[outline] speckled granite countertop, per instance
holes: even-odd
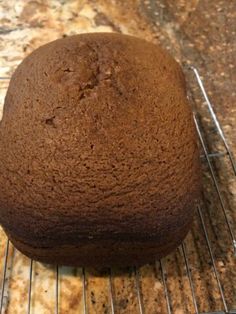
[[[232,150],[236,154],[235,124],[236,120],[236,64],[235,60],[236,50],[236,2],[232,0],[213,1],[203,0],[132,0],[128,1],[116,0],[111,1],[100,0],[96,1],[74,0],[36,0],[32,1],[18,0],[1,0],[0,5],[0,77],[10,77],[14,69],[24,56],[40,45],[60,37],[83,32],[112,31],[132,34],[163,45],[183,64],[188,82],[193,92],[201,118],[202,127],[208,135],[206,139],[209,151],[225,150],[214,128],[190,71],[185,67],[191,64],[197,67],[200,72]],[[205,191],[204,196],[203,212],[224,293],[228,308],[236,308],[236,264],[231,242],[223,214],[208,171],[206,162],[203,161],[204,174],[203,178]],[[212,268],[211,262],[201,227],[200,221],[196,215],[195,223],[185,242],[193,280],[199,312],[222,310],[224,307]],[[4,308],[6,313],[27,313],[29,281],[29,269],[30,261],[9,245],[7,277],[4,293]],[[182,250],[180,248],[163,261],[167,275],[166,280],[172,313],[195,313]],[[55,268],[35,262],[33,268],[31,303],[31,313],[55,313]],[[82,269],[62,267],[59,271],[59,313],[84,313]],[[160,266],[158,261],[157,264],[146,265],[139,270],[141,291],[144,310],[145,314],[163,313],[167,312]],[[139,306],[133,269],[113,269],[112,279],[115,313],[139,313]],[[109,291],[109,282],[106,271],[87,269],[86,274],[86,296],[88,313],[112,313]],[[227,157],[216,159],[213,165],[230,221],[235,230],[236,222],[236,181]],[[6,244],[5,234],[0,232],[0,269],[2,269]],[[8,80],[0,80],[0,110],[1,111]]]

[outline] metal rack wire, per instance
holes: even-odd
[[[190,94],[191,101],[193,104],[193,116],[203,153],[202,157],[207,163],[214,187],[216,191],[225,221],[225,225],[227,228],[231,239],[234,252],[236,252],[236,241],[233,227],[227,213],[228,212],[220,189],[212,162],[212,159],[224,156],[228,156],[235,177],[236,174],[236,165],[231,151],[222,129],[208,97],[201,78],[196,68],[192,67],[190,69],[194,76],[204,100],[206,103],[213,123],[218,133],[219,138],[222,142],[225,149],[225,152],[209,152],[203,136],[203,131],[199,122],[198,113],[194,105],[194,96]],[[223,307],[221,311],[215,312],[215,314],[232,313],[236,313],[236,310],[230,309],[227,303],[224,290],[216,264],[216,261],[205,221],[201,204],[198,203],[197,210],[202,230],[198,230],[203,234],[210,258],[212,271],[216,280]],[[190,288],[193,307],[196,314],[200,314],[192,273],[191,265],[189,261],[189,253],[184,241],[180,248],[182,253],[187,276]],[[6,301],[4,304],[4,299],[7,288],[7,280],[9,249],[10,242],[7,238],[5,248],[5,254],[3,263],[0,298],[0,314],[4,313],[6,309]],[[171,314],[175,312],[171,304],[171,296],[167,285],[168,273],[166,270],[164,261],[156,261],[155,265],[156,269],[160,270],[166,305],[166,313]],[[139,269],[135,267],[133,269],[138,309],[138,313],[143,314],[149,314],[145,309],[145,305],[143,301],[142,289],[140,283],[141,281]],[[115,297],[113,271],[110,269],[108,273],[108,293],[110,305],[109,307],[112,314],[117,313],[117,307]],[[30,260],[28,277],[29,281],[28,290],[27,308],[26,313],[32,313],[32,282],[34,261]],[[55,305],[54,314],[60,314],[59,302],[60,292],[60,283],[59,285],[60,270],[57,265],[55,268]],[[85,268],[82,268],[82,293],[83,305],[82,314],[89,314],[87,302],[87,281]],[[9,80],[9,77],[1,77],[0,80]],[[209,314],[214,312],[207,312]]]

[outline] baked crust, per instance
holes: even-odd
[[[12,77],[6,97],[3,116],[0,127],[0,222],[18,249],[34,259],[52,263],[89,266],[93,264],[108,265],[120,264],[124,265],[144,263],[165,255],[182,241],[192,221],[194,204],[199,195],[199,156],[190,107],[187,101],[184,76],[180,67],[168,53],[156,45],[134,37],[119,34],[98,33],[78,35],[60,39],[38,48],[19,65]]]

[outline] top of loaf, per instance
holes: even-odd
[[[173,207],[182,212],[191,185],[196,184],[198,178],[195,165],[198,161],[196,140],[189,106],[187,102],[184,77],[180,66],[167,52],[158,46],[134,37],[120,34],[96,33],[78,35],[57,40],[39,48],[29,55],[19,66],[12,77],[5,101],[3,117],[0,128],[0,159],[5,162],[0,165],[0,183],[1,207],[14,209],[15,220],[19,222],[16,231],[20,238],[29,238],[26,225],[32,225],[34,232],[30,236],[29,241],[37,242],[43,237],[47,239],[46,243],[60,242],[58,238],[74,241],[78,237],[87,236],[92,224],[96,225],[92,236],[101,237],[106,233],[124,235],[135,234],[152,236],[156,234],[157,223],[162,229],[162,219],[174,220]],[[3,217],[4,225],[9,229],[14,228],[8,214]],[[143,214],[148,228],[143,227]],[[133,211],[137,220],[132,223]],[[76,231],[80,227],[80,234]]]

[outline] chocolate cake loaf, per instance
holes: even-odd
[[[23,60],[13,75],[7,92],[2,120],[0,126],[0,222],[13,244],[26,255],[41,262],[83,266],[102,266],[142,264],[164,256],[180,244],[190,228],[194,212],[194,205],[199,195],[199,155],[190,106],[187,101],[184,76],[179,65],[167,52],[158,46],[134,37],[120,34],[96,33],[78,35],[60,39],[40,47]]]

